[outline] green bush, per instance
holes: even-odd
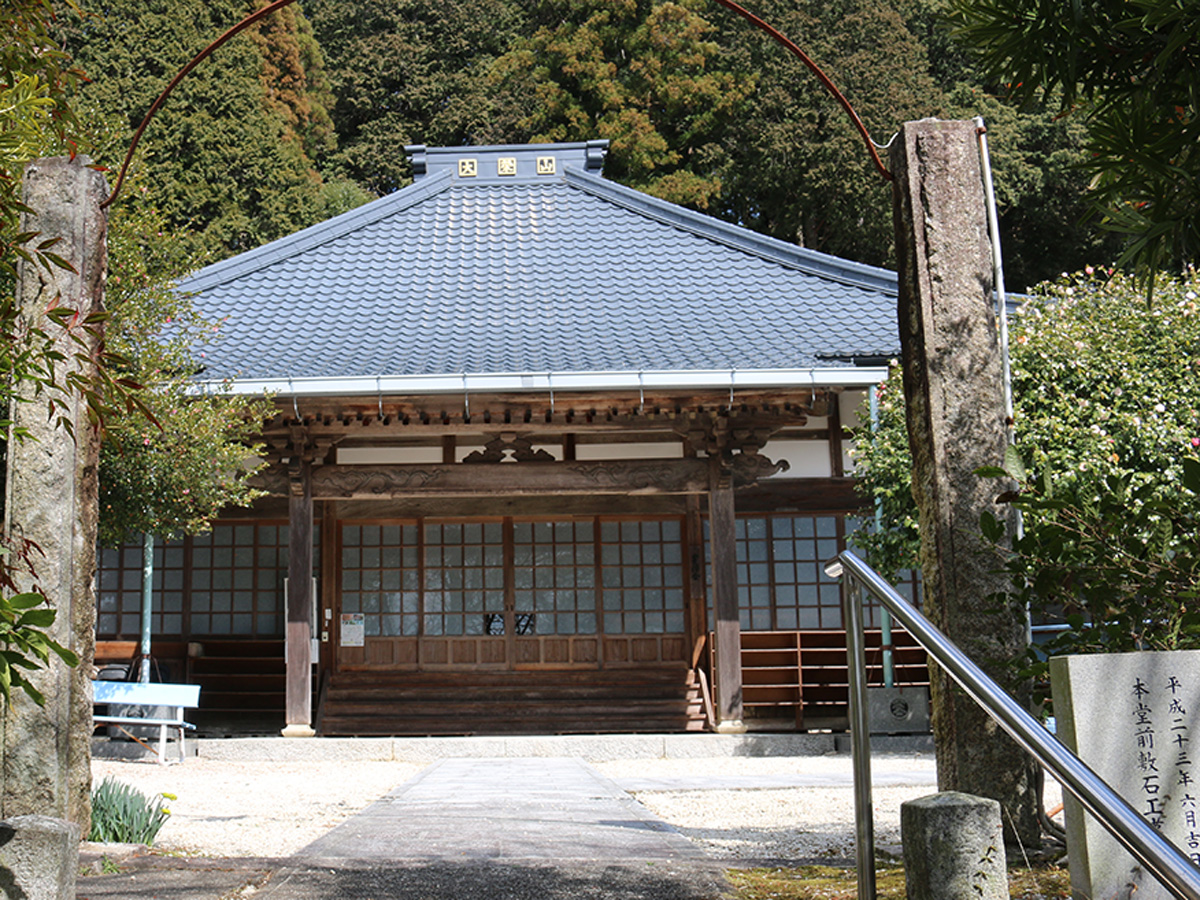
[[[87,839],[99,842],[153,844],[155,838],[169,816],[171,811],[163,806],[164,799],[175,799],[174,795],[164,794],[150,799],[129,785],[106,778],[92,792],[92,808],[91,829]]]

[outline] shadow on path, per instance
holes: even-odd
[[[694,864],[675,866],[668,862],[645,862],[625,865],[571,863],[567,865],[461,864],[440,863],[394,868],[286,869],[279,871],[256,897],[266,900],[324,900],[330,898],[413,900],[620,900],[721,900],[729,889],[720,868]]]

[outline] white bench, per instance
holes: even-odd
[[[184,737],[186,730],[196,727],[184,720],[184,709],[198,707],[199,685],[105,681],[92,681],[94,703],[133,707],[143,707],[145,715],[93,715],[94,724],[114,724],[136,741],[141,742],[125,726],[159,726],[158,762],[166,764],[166,746],[169,729],[178,731],[179,761],[183,760],[185,753]],[[158,707],[169,707],[174,714],[164,717],[155,717]]]

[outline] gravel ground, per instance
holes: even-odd
[[[92,760],[93,784],[98,784],[107,775],[149,794],[174,794],[176,799],[166,801],[171,813],[156,842],[156,847],[172,852],[225,857],[253,856],[278,857],[290,855],[421,771],[422,765],[394,762],[313,763],[241,762],[191,758],[181,765],[161,766],[151,761]]]
[[[706,850],[714,859],[777,861],[854,858],[854,801],[852,785],[730,790],[639,791],[634,794],[638,800]],[[817,782],[849,774],[852,766],[847,756],[615,761],[594,764],[613,779],[655,777],[790,775],[806,776]],[[912,785],[873,787],[874,821],[877,848],[898,855],[900,803],[934,792],[936,787],[925,782]],[[935,772],[931,755],[878,757],[873,760],[873,772],[912,773],[915,780]]]
[[[93,781],[111,776],[149,794],[170,793],[177,796],[167,804],[172,812],[155,845],[173,852],[225,857],[290,855],[419,772],[423,765],[397,762],[299,763],[216,761],[200,757],[177,766],[162,767],[150,762],[93,760]],[[828,782],[851,772],[845,755],[821,757],[686,759],[638,759],[592,763],[613,780],[654,778],[739,777],[790,775],[809,777],[817,786],[758,789],[674,790],[636,791],[637,799],[706,850],[715,860],[775,860],[852,859],[854,851],[853,792],[850,786],[829,786]],[[899,854],[899,809],[901,802],[935,791],[928,779],[934,768],[931,755],[879,757],[873,760],[873,772],[888,784],[873,787],[876,842],[879,849]],[[1056,790],[1047,789],[1047,805],[1058,803]],[[900,784],[908,771],[917,784]]]

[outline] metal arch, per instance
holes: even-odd
[[[206,47],[179,71],[150,107],[135,133],[122,164],[114,187],[108,198],[99,205],[101,209],[107,208],[119,196],[135,151],[148,124],[173,90],[197,65],[236,35],[261,19],[291,4],[297,0],[276,0],[233,26]],[[768,23],[731,0],[716,0],[716,2],[740,16],[770,36],[802,61],[843,108],[862,137],[874,166],[886,181],[893,181],[893,176],[883,164],[876,149],[876,145],[854,108],[831,80],[800,47]]]
[[[830,79],[800,47],[768,23],[731,0],[714,0],[719,4],[745,19],[771,37],[801,60],[842,107],[863,139],[874,167],[886,181],[894,181],[894,176],[883,164],[876,149],[876,145],[859,116],[847,99]]]

